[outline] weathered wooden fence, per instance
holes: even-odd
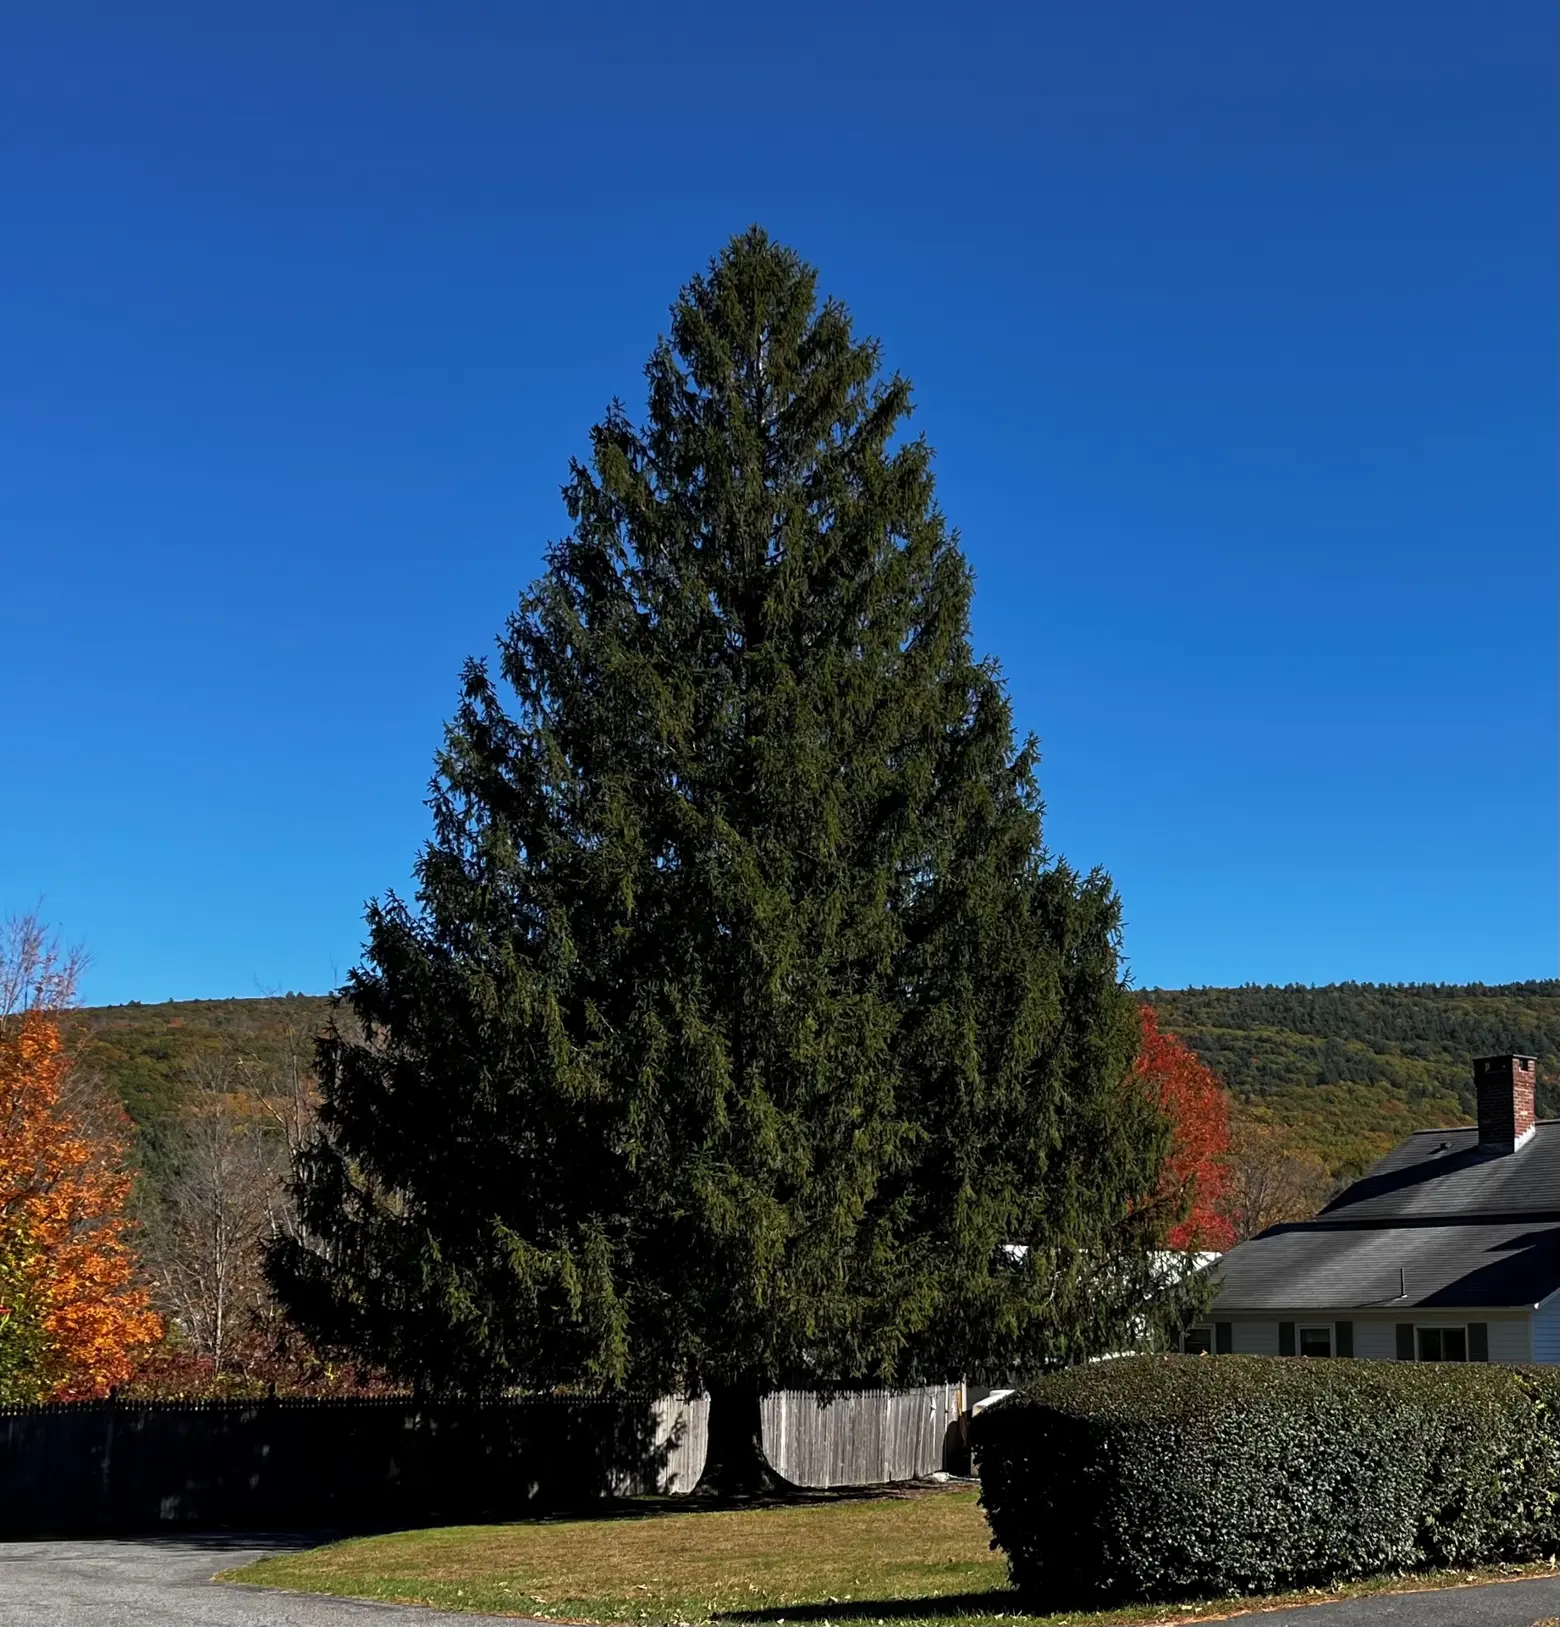
[[[356,1527],[513,1518],[537,1508],[584,1506],[609,1495],[690,1491],[702,1471],[707,1445],[708,1401],[555,1398],[440,1404],[401,1399],[181,1403],[115,1401],[0,1408],[0,1534],[48,1531],[143,1530],[165,1526]],[[764,1439],[770,1461],[786,1477],[808,1486],[868,1484],[918,1477],[944,1466],[944,1445],[956,1428],[957,1387],[941,1386],[908,1392],[775,1393],[764,1404]]]
[[[612,1491],[618,1495],[632,1495],[653,1491],[672,1493],[688,1492],[696,1485],[704,1467],[708,1441],[708,1398],[683,1399],[674,1397],[661,1399],[651,1404],[652,1428],[649,1440],[651,1453],[656,1466],[656,1484],[646,1484],[643,1473],[621,1473],[613,1480]]]
[[[958,1427],[959,1386],[944,1385],[905,1391],[871,1390],[825,1395],[802,1391],[779,1391],[766,1397],[762,1408],[766,1455],[777,1471],[797,1484],[812,1487],[875,1484],[914,1479],[949,1467],[951,1433]]]
[[[881,1484],[918,1478],[949,1467],[958,1443],[950,1441],[958,1426],[960,1386],[948,1384],[903,1391],[861,1390],[832,1393],[791,1390],[770,1393],[761,1405],[765,1453],[778,1472],[798,1485],[813,1487]],[[702,1471],[707,1448],[708,1400],[702,1396],[693,1400],[665,1399],[654,1403],[653,1446],[664,1492],[691,1490]],[[640,1488],[625,1481],[620,1488],[627,1495]]]

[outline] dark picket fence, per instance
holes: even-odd
[[[510,1518],[540,1509],[585,1506],[610,1494],[662,1489],[680,1445],[681,1418],[668,1420],[664,1404],[648,1401],[545,1399],[449,1404],[395,1398],[359,1400],[283,1400],[228,1402],[106,1401],[0,1408],[0,1534],[145,1531],[168,1526],[273,1529],[378,1527]]]

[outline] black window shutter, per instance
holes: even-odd
[[[1399,1323],[1396,1327],[1396,1349],[1397,1359],[1401,1361],[1411,1361],[1415,1360],[1414,1337],[1414,1325]]]
[[[1215,1354],[1228,1354],[1233,1353],[1233,1331],[1231,1321],[1215,1322]]]
[[[1340,1321],[1335,1324],[1335,1355],[1339,1357],[1352,1357],[1354,1353],[1353,1342],[1353,1325],[1351,1321]]]
[[[1294,1356],[1296,1352],[1296,1323],[1281,1321],[1278,1326],[1279,1332],[1279,1355],[1284,1356]]]
[[[1469,1323],[1468,1328],[1468,1360],[1474,1362],[1489,1362],[1488,1327],[1487,1323]]]

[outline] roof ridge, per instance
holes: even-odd
[[[1408,1132],[1409,1137],[1439,1135],[1472,1131],[1477,1131],[1477,1124],[1468,1123],[1448,1126],[1421,1128]],[[1535,1118],[1534,1122],[1535,1128],[1539,1126],[1560,1124],[1560,1116]]]
[[[1275,1223],[1286,1229],[1308,1228],[1342,1230],[1378,1230],[1411,1229],[1438,1226],[1517,1225],[1560,1222],[1560,1207],[1539,1209],[1504,1209],[1485,1211],[1452,1211],[1428,1213],[1351,1214],[1345,1210],[1332,1215],[1325,1211],[1302,1220]]]

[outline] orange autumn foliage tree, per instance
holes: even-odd
[[[1230,1144],[1229,1099],[1218,1079],[1191,1049],[1174,1036],[1160,1031],[1154,1007],[1145,1004],[1140,1007],[1141,1041],[1134,1072],[1172,1123],[1172,1138],[1162,1199],[1178,1211],[1185,1205],[1185,1216],[1168,1231],[1166,1242],[1170,1248],[1224,1250],[1233,1245],[1235,1235],[1224,1206]]]
[[[133,1178],[124,1169],[124,1148],[112,1125],[100,1123],[70,1096],[70,1063],[53,1013],[69,1000],[74,972],[30,920],[11,924],[0,947],[0,1300],[0,1400],[68,1399],[102,1394],[128,1377],[140,1352],[162,1338],[163,1326],[141,1286],[125,1208]]]

